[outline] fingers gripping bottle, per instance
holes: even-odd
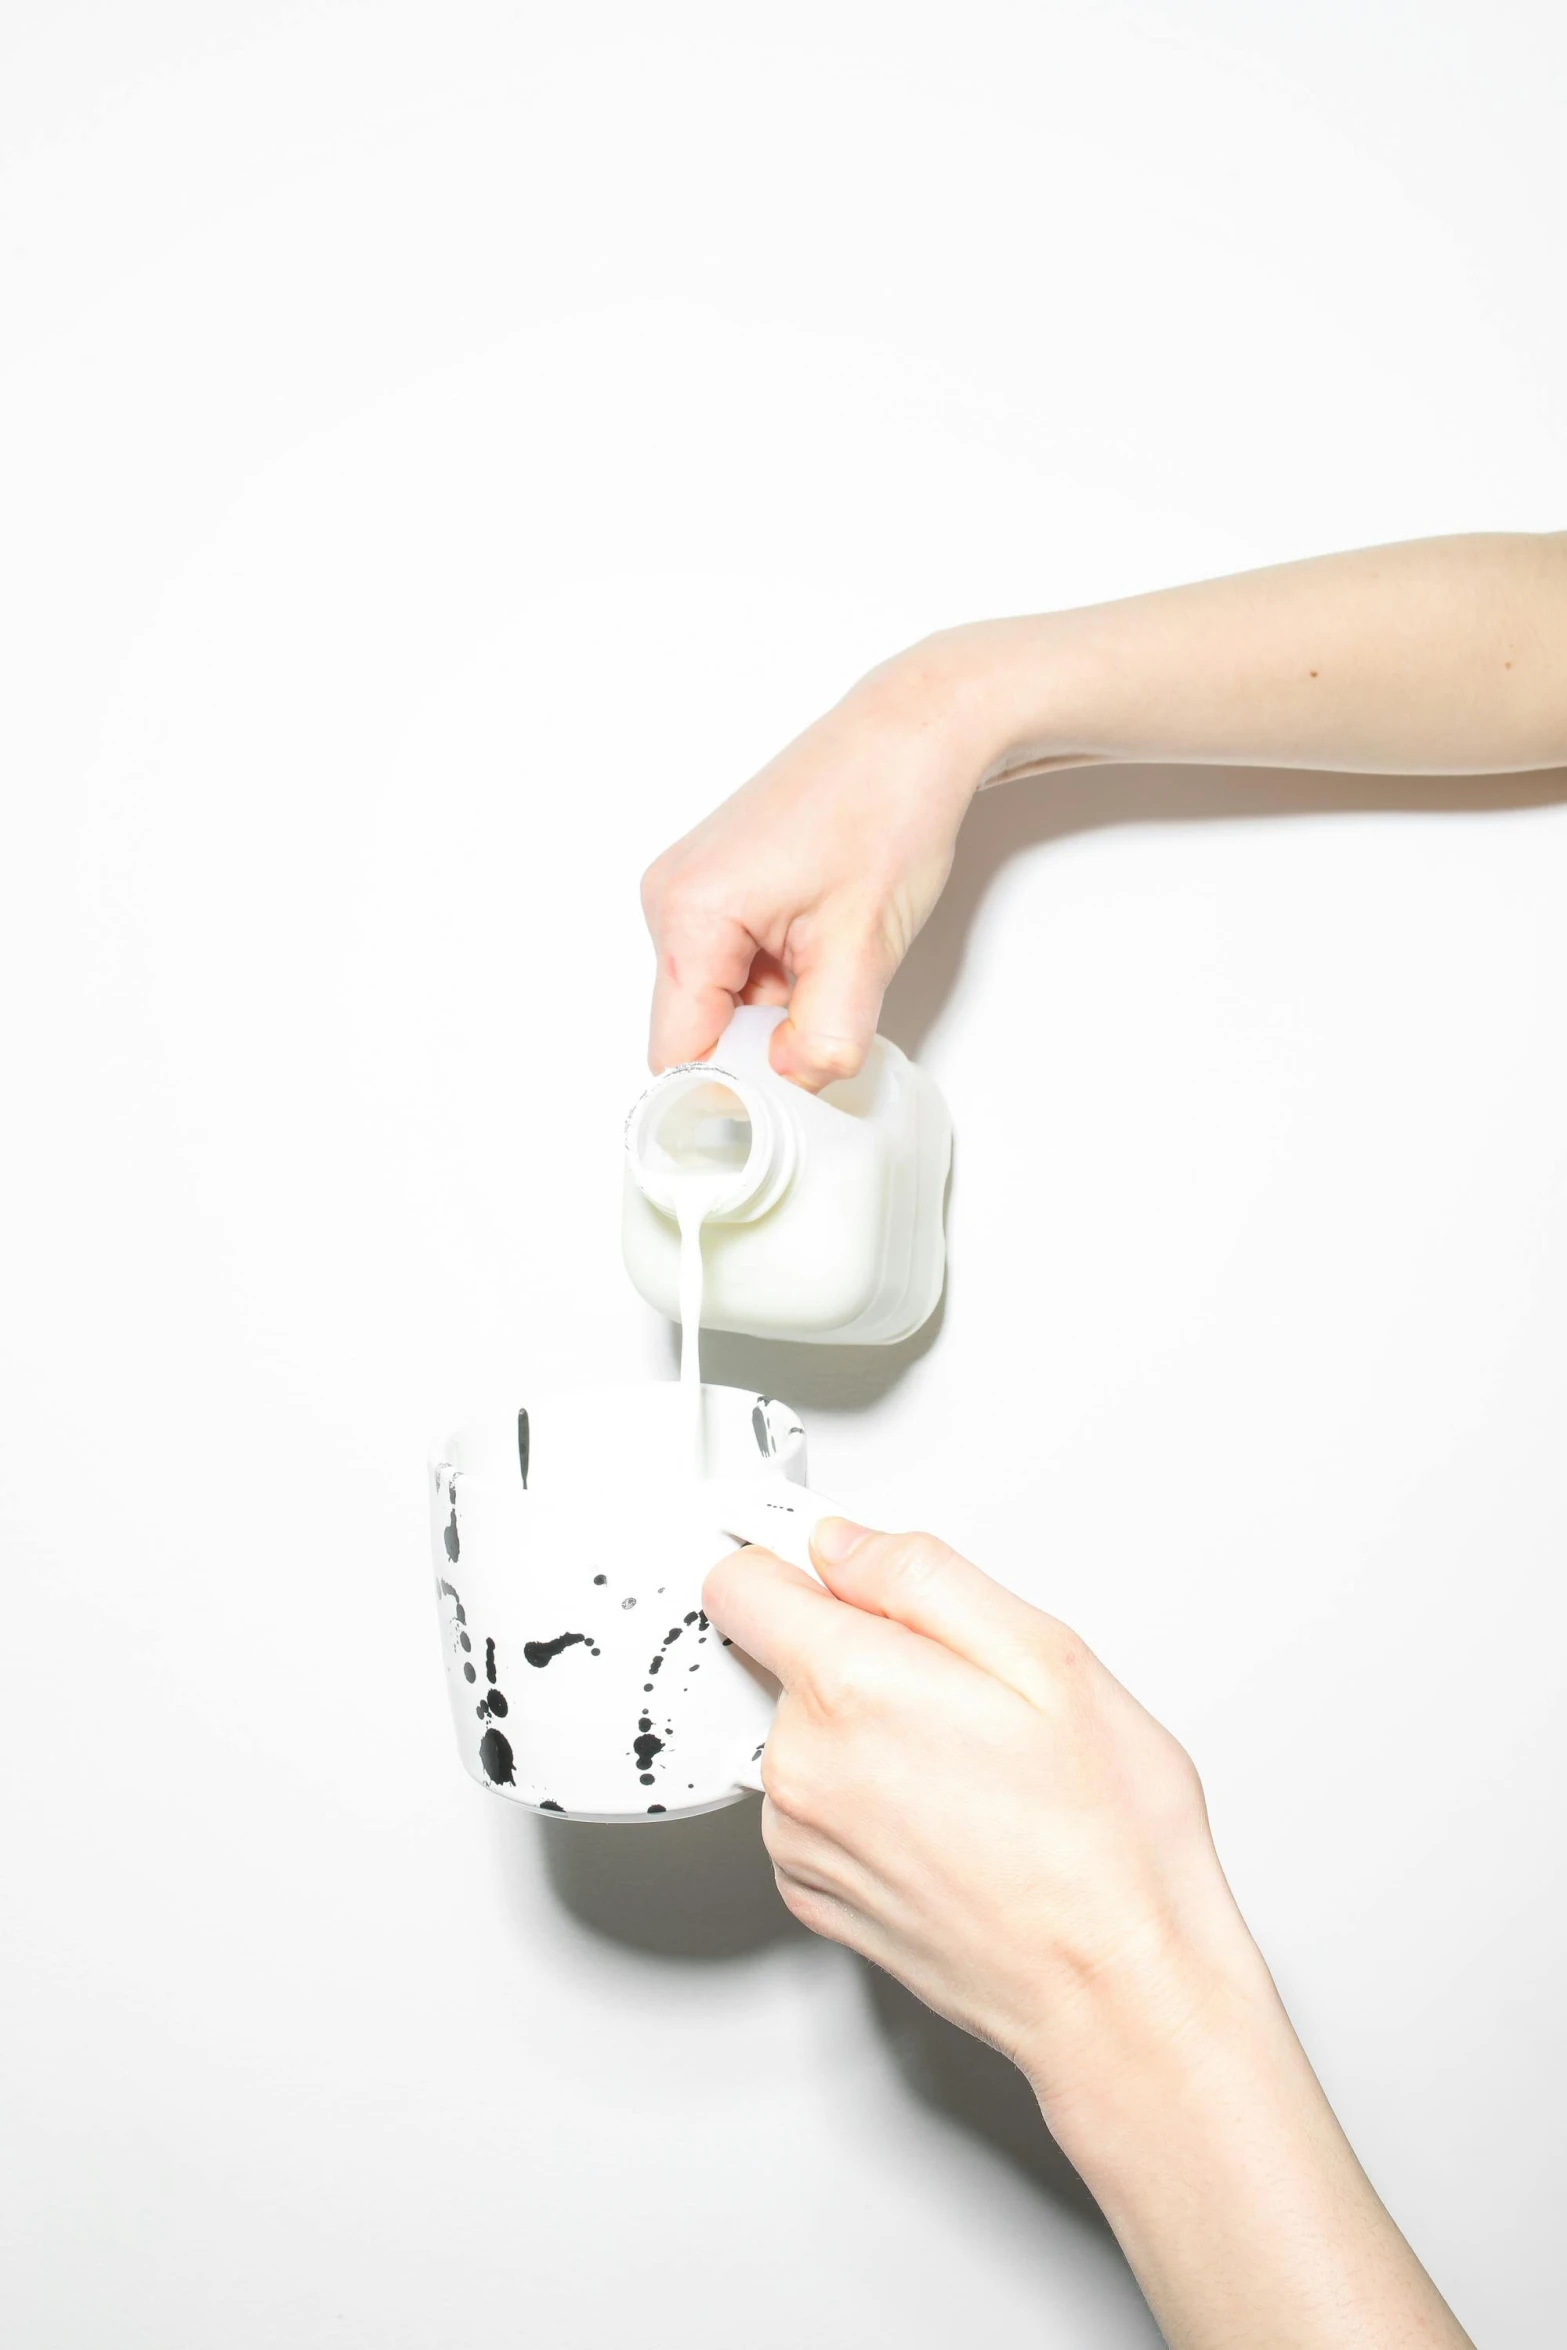
[[[690,1283],[681,1295],[681,1235],[699,1236],[700,1324],[709,1329],[825,1343],[892,1343],[912,1335],[936,1308],[944,1278],[944,1195],[951,1150],[951,1120],[935,1084],[886,1039],[874,1038],[860,1074],[811,1095],[775,1073],[768,1058],[771,1033],[785,1015],[780,1007],[738,1007],[710,1060],[676,1066],[656,1079],[627,1117],[622,1252],[632,1280],[647,1302],[672,1319],[692,1319]]]

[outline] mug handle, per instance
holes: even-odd
[[[854,1515],[840,1504],[819,1492],[781,1480],[752,1481],[714,1481],[708,1489],[717,1505],[717,1522],[739,1542],[756,1543],[815,1577],[809,1556],[809,1539],[817,1523],[825,1517]],[[735,1773],[735,1786],[762,1793],[761,1764],[765,1746],[759,1746]]]
[[[825,1517],[853,1515],[843,1505],[816,1490],[781,1479],[712,1480],[707,1488],[717,1506],[717,1522],[739,1542],[761,1546],[815,1577],[809,1555],[809,1542],[816,1525]]]

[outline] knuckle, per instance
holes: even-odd
[[[1154,1724],[1157,1767],[1148,1775],[1158,1786],[1172,1811],[1200,1817],[1205,1820],[1207,1815],[1206,1795],[1197,1765],[1184,1745],[1160,1724]]]
[[[813,1759],[811,1727],[792,1697],[786,1693],[780,1701],[764,1751],[760,1771],[764,1795],[763,1818],[764,1836],[774,1813],[779,1820],[806,1823],[816,1815],[822,1777]]]
[[[784,1905],[799,1923],[821,1938],[832,1941],[843,1941],[847,1938],[844,1911],[833,1897],[783,1868],[774,1868],[775,1882]]]
[[[687,863],[661,859],[644,875],[641,892],[644,915],[656,938],[687,933],[710,917],[712,892],[704,888],[701,872]]]
[[[843,1662],[835,1659],[815,1659],[800,1680],[800,1692],[818,1721],[829,1723],[842,1718],[852,1709],[855,1696],[855,1676]]]
[[[667,852],[654,860],[645,871],[640,882],[640,900],[645,917],[651,926],[659,914],[669,883],[671,871],[671,861]]]
[[[1047,1616],[1029,1645],[1038,1677],[1038,1701],[1054,1709],[1061,1709],[1074,1718],[1086,1718],[1100,1702],[1095,1680],[1100,1669],[1090,1647],[1075,1631]]]
[[[1063,1683],[1076,1684],[1085,1678],[1094,1660],[1086,1642],[1066,1625],[1054,1624],[1046,1640],[1046,1652],[1052,1670]]]
[[[858,1073],[864,1057],[863,1047],[854,1039],[844,1037],[811,1035],[805,1039],[805,1049],[813,1072],[825,1083],[850,1078]]]
[[[816,1931],[816,1921],[823,1908],[821,1897],[781,1866],[775,1866],[774,1878],[782,1903],[798,1921]]]
[[[924,1591],[941,1578],[951,1564],[954,1554],[940,1539],[927,1533],[914,1532],[894,1537],[886,1561],[889,1578],[903,1591],[913,1593]]]
[[[736,1550],[715,1563],[709,1570],[703,1582],[701,1596],[702,1607],[710,1619],[722,1632],[726,1600],[745,1571],[741,1563],[745,1555],[744,1550]]]
[[[764,1847],[775,1869],[787,1869],[798,1846],[800,1824],[792,1820],[769,1793],[762,1807],[761,1831]]]
[[[813,1809],[811,1778],[794,1754],[776,1752],[774,1742],[770,1741],[763,1757],[761,1771],[763,1789],[773,1813],[783,1820],[806,1820]],[[767,1838],[770,1823],[764,1807],[763,1828]]]
[[[842,1725],[866,1714],[873,1708],[879,1689],[879,1676],[867,1645],[857,1644],[853,1647],[813,1659],[800,1687],[814,1716],[825,1725]]]

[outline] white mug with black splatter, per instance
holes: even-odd
[[[804,1431],[794,1410],[750,1391],[709,1385],[700,1390],[707,1482],[693,1475],[692,1393],[672,1383],[562,1391],[499,1404],[455,1432],[428,1466],[432,1543],[448,1689],[463,1763],[480,1784],[544,1813],[601,1821],[667,1819],[718,1808],[759,1784],[758,1765],[778,1691],[770,1678],[721,1638],[700,1608],[705,1572],[740,1539],[762,1540],[802,1563],[810,1525],[833,1506],[804,1489]]]

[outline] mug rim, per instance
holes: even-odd
[[[508,1411],[539,1409],[533,1397],[549,1404],[574,1403],[580,1398],[622,1397],[644,1402],[650,1393],[682,1394],[688,1391],[678,1376],[666,1379],[648,1380],[623,1379],[599,1383],[575,1382],[529,1391],[526,1386],[506,1389]],[[490,1427],[501,1391],[498,1387],[487,1399],[476,1399],[464,1404],[458,1417],[448,1421],[439,1446],[427,1451],[427,1466],[431,1469],[456,1466],[450,1457],[468,1433]],[[803,1413],[791,1401],[757,1386],[703,1380],[697,1388],[701,1396],[731,1394],[766,1404],[782,1405],[792,1412],[803,1430]]]

